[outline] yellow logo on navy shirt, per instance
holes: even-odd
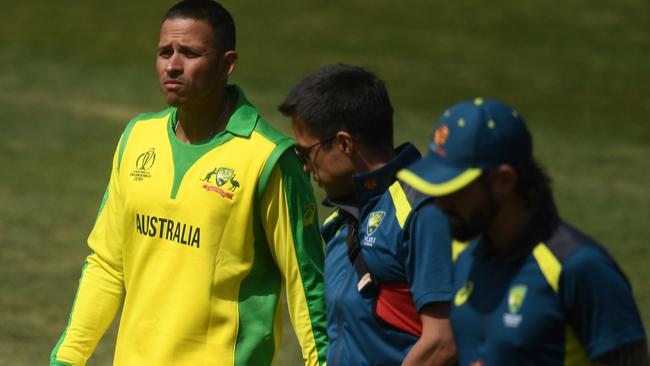
[[[518,313],[522,306],[524,301],[527,290],[527,285],[516,285],[511,287],[509,292],[508,299],[508,311],[510,312],[504,314],[503,319],[504,325],[511,328],[517,328],[522,320],[522,315]]]
[[[369,236],[373,234],[377,229],[385,216],[385,212],[381,211],[375,211],[377,212],[372,212],[369,216],[368,222],[367,225],[367,235]]]
[[[523,285],[518,285],[511,288],[508,299],[508,306],[510,313],[514,313],[518,312],[522,305],[527,291],[527,286]]]
[[[155,162],[156,158],[155,148],[152,147],[147,151],[140,154],[137,158],[135,163],[136,169],[132,171],[130,175],[134,181],[142,181],[145,179],[151,178],[151,174],[149,171],[153,166]]]
[[[473,289],[473,281],[469,281],[465,283],[465,285],[458,290],[454,298],[454,305],[458,307],[464,304],[470,296]]]
[[[232,192],[235,192],[240,187],[240,183],[235,178],[236,175],[233,169],[221,167],[217,168],[215,167],[204,176],[201,181],[206,183],[202,184],[202,188],[217,193],[223,197],[232,200],[234,195]],[[227,188],[228,192],[227,193],[224,189],[220,188],[228,183],[231,185]],[[214,179],[214,185],[212,182]]]
[[[361,242],[361,244],[368,247],[372,247],[376,242],[377,238],[372,236],[376,231],[380,225],[386,214],[384,211],[376,211],[371,213],[370,214],[367,223],[366,234]]]

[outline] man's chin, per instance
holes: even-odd
[[[166,104],[172,107],[180,107],[183,103],[183,101],[181,97],[175,93],[167,93],[163,92],[163,96],[165,100]]]
[[[172,107],[180,107],[181,103],[180,99],[176,98],[165,98],[166,104]]]
[[[451,226],[450,229],[452,237],[457,241],[466,242],[476,237],[480,234],[474,230],[468,230],[468,228],[460,227],[455,227]]]

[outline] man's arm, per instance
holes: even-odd
[[[566,310],[569,323],[583,345],[589,358],[597,365],[648,365],[648,357],[645,334],[640,316],[630,286],[614,261],[602,250],[595,246],[583,246],[568,257],[563,264],[559,284],[560,297]]]
[[[113,171],[93,229],[88,240],[88,244],[93,253],[88,256],[84,264],[77,293],[74,300],[68,323],[50,356],[50,365],[57,366],[65,365],[70,366],[84,365],[92,354],[97,344],[113,320],[120,306],[123,294],[122,254],[120,245],[121,229],[121,205],[117,181],[116,156],[113,163]]]
[[[452,294],[451,273],[452,269],[451,237],[446,217],[438,208],[431,204],[426,204],[412,213],[407,236],[403,246],[406,256],[405,264],[406,274],[415,305],[419,312],[422,323],[422,334],[405,359],[403,365],[445,365],[450,364],[455,360],[456,350],[449,319]]]
[[[453,334],[449,320],[450,310],[450,303],[446,302],[438,302],[425,305],[420,312],[422,324],[422,333],[419,339],[414,345],[402,364],[403,366],[412,365],[450,365],[455,361],[456,355],[456,349]]]
[[[312,190],[308,177],[302,169],[299,160],[292,151],[286,151],[280,158],[271,175],[262,200],[262,220],[271,251],[285,281],[288,308],[292,323],[302,350],[303,357],[307,365],[324,365],[327,351],[326,314],[323,280],[323,272],[324,254],[322,241],[318,227],[318,217]]]
[[[650,364],[647,345],[645,341],[641,341],[620,348],[595,359],[592,364],[595,366],[649,366]]]

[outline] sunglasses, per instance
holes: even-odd
[[[314,144],[308,147],[304,148],[297,145],[294,146],[294,150],[296,154],[301,160],[303,164],[307,165],[311,163],[310,154],[311,150],[320,145],[326,143],[330,142],[336,138],[336,134],[334,136],[321,140]]]

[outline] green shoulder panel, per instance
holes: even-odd
[[[267,121],[262,117],[258,117],[258,119],[254,130],[261,134],[272,142],[277,145],[281,140],[289,138],[283,133],[273,126]]]
[[[261,202],[262,197],[267,185],[273,169],[282,156],[288,155],[284,153],[294,145],[294,141],[288,137],[284,137],[282,140],[278,141],[278,143],[267,159],[261,173],[257,188],[257,194],[256,199]]]
[[[256,124],[255,130],[270,141],[276,145],[266,161],[261,174],[257,189],[257,198],[260,202],[272,171],[277,163],[287,150],[294,146],[295,142],[293,139],[285,135],[271,125],[263,118],[259,117]]]

